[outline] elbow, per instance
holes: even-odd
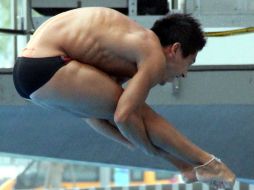
[[[121,110],[117,110],[114,115],[114,122],[117,124],[123,124],[128,122],[130,118],[131,114],[130,112]]]
[[[123,103],[123,101],[119,101],[114,114],[114,122],[117,124],[126,124],[132,121],[133,117],[136,113],[136,109],[137,109],[134,105],[129,102],[124,101]]]

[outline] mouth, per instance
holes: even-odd
[[[183,74],[179,74],[181,75],[176,75],[175,78],[182,78],[180,77],[185,78],[185,75]]]

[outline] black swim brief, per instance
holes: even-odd
[[[13,71],[13,77],[14,85],[17,91],[20,95],[21,96],[27,99],[30,99],[30,95],[35,91],[48,82],[58,69],[59,69],[67,63],[71,59],[61,56],[56,56],[54,57],[33,58],[23,57],[18,57],[16,60]]]

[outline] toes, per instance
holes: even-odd
[[[182,174],[183,181],[186,183],[192,183],[197,182],[197,180],[195,172],[192,168],[191,170],[182,172],[181,174]]]

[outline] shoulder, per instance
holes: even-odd
[[[162,50],[162,47],[158,38],[152,31],[147,29],[143,29],[126,35],[126,40],[129,46],[129,47],[133,48],[134,52],[136,52],[136,56],[140,59],[163,59],[165,58]]]
[[[132,33],[130,33],[129,38],[131,38],[135,41],[137,45],[139,45],[143,47],[154,47],[156,48],[161,47],[160,42],[156,35],[150,30],[146,29],[143,28],[143,29],[138,30]]]

